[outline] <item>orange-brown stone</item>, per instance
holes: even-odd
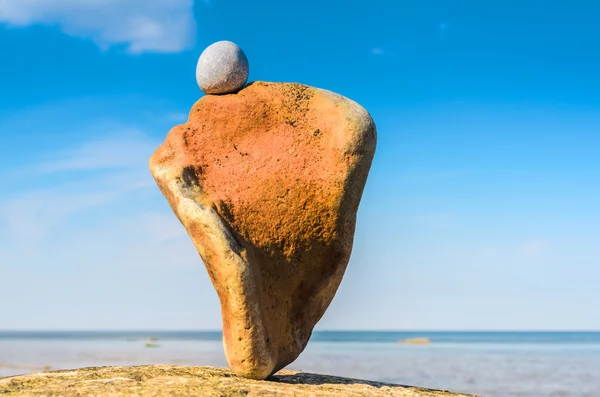
[[[295,360],[305,347],[313,329],[330,303],[341,281],[351,254],[357,209],[375,150],[376,128],[369,114],[355,102],[330,92],[298,84],[256,82],[236,94],[203,97],[192,108],[187,123],[174,127],[150,160],[150,169],[160,188],[197,247],[221,302],[225,353],[230,366],[238,375],[262,380]]]

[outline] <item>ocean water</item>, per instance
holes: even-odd
[[[315,332],[306,350],[289,368],[305,371],[448,390],[493,397],[540,397],[545,396],[568,397],[600,397],[600,332],[346,332]],[[0,332],[0,377],[51,369],[64,369],[91,366],[160,364],[226,366],[219,332]],[[396,343],[400,340],[418,337],[430,338],[431,343],[427,345],[407,345]],[[146,347],[147,338],[157,338],[157,347]]]

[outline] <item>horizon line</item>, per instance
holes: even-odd
[[[454,332],[468,333],[477,332],[483,333],[506,332],[533,333],[538,332],[558,333],[593,332],[599,333],[600,329],[495,329],[473,329],[469,330],[459,329],[368,329],[321,329],[319,330],[314,330],[313,333],[326,332],[386,332],[390,333],[395,332]],[[123,329],[0,329],[0,333],[22,333],[45,332],[51,333],[68,332],[79,332],[83,333],[90,332],[98,333],[102,332],[109,333],[167,333],[182,332],[223,333],[222,329]]]

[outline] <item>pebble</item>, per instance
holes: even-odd
[[[243,88],[247,81],[249,73],[249,65],[248,60],[242,49],[234,43],[229,41],[219,41],[209,46],[202,52],[197,65],[196,74],[197,82],[201,90],[206,94],[223,94],[234,93]]]

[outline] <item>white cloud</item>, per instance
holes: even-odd
[[[0,0],[0,21],[12,26],[21,27],[37,24],[59,26],[64,33],[77,37],[89,38],[103,49],[124,45],[131,53],[152,52],[179,52],[192,47],[195,34],[195,22],[193,14],[193,0]]]
[[[438,29],[441,31],[443,31],[447,30],[451,28],[451,26],[450,22],[443,22],[438,25]]]
[[[380,47],[373,47],[369,52],[371,55],[379,57],[387,57],[396,58],[396,53],[387,49]]]
[[[164,110],[164,102],[155,103],[147,100],[145,108],[152,110],[152,117],[128,115],[125,121],[110,113],[110,109],[94,106],[95,101],[86,102],[86,112],[79,112],[81,101],[15,113],[10,120],[2,119],[0,131],[20,130],[27,139],[6,141],[9,147],[25,156],[9,156],[3,163],[4,189],[0,189],[0,306],[0,329],[217,329],[221,323],[218,299],[194,245],[158,188],[148,168],[148,161],[152,153],[162,142],[171,124],[167,121],[170,109]],[[116,108],[137,109],[125,99]],[[44,144],[35,141],[42,134]]]
[[[199,265],[199,258],[185,231],[162,197],[147,167],[149,157],[160,143],[132,128],[124,128],[111,138],[86,142],[46,156],[50,160],[23,171],[13,171],[38,187],[12,192],[9,196],[0,197],[0,264],[18,266],[34,260],[52,265],[60,259],[46,252],[49,247],[61,253],[61,260],[76,264],[92,251],[94,259],[85,259],[90,265],[110,258],[112,263],[142,263],[151,267]],[[175,258],[172,252],[179,252]]]
[[[64,171],[77,171],[110,168],[111,169],[127,167],[137,167],[135,165],[146,164],[150,156],[157,146],[157,142],[148,139],[140,132],[134,129],[127,129],[119,131],[120,137],[109,139],[96,140],[83,143],[77,148],[68,150],[53,156],[61,160],[55,160],[47,163],[43,163],[35,167],[37,172],[42,173],[52,173]]]
[[[167,115],[169,121],[171,121],[180,123],[184,123],[186,122],[188,118],[188,114],[187,113],[179,112],[173,112]]]
[[[469,173],[465,170],[458,169],[438,170],[413,170],[409,169],[398,173],[397,178],[403,182],[408,183],[429,183],[452,179],[461,178]]]
[[[21,174],[27,183],[14,185],[7,194],[0,194],[0,277],[3,283],[0,294],[0,328],[72,329],[159,328],[217,328],[220,324],[217,300],[199,256],[191,240],[161,194],[148,169],[148,158],[160,142],[151,140],[145,135],[127,135],[123,132],[114,138],[84,143],[53,155],[58,161],[43,163],[48,168],[34,167]],[[207,307],[201,317],[187,316],[204,303]],[[112,159],[116,162],[112,167],[106,167]],[[187,290],[179,287],[187,282]],[[182,306],[178,303],[185,298],[186,302]]]
[[[549,247],[548,243],[544,241],[538,240],[527,240],[520,244],[519,251],[525,259],[534,260],[538,260],[543,258]]]
[[[414,220],[419,224],[430,229],[446,230],[450,228],[457,223],[459,219],[457,215],[453,213],[425,213],[414,216]]]
[[[15,192],[0,204],[0,235],[4,231],[13,240],[11,246],[25,246],[32,248],[56,227],[68,222],[69,218],[90,209],[118,203],[123,197],[156,186],[146,168],[147,160],[157,144],[138,134],[133,135],[124,130],[119,138],[85,143],[77,147],[53,155],[57,160],[39,165],[23,172],[16,171],[21,177],[25,177],[29,180],[42,182],[66,171],[79,171],[76,177],[63,177],[49,187]],[[108,167],[111,172],[99,172]]]

